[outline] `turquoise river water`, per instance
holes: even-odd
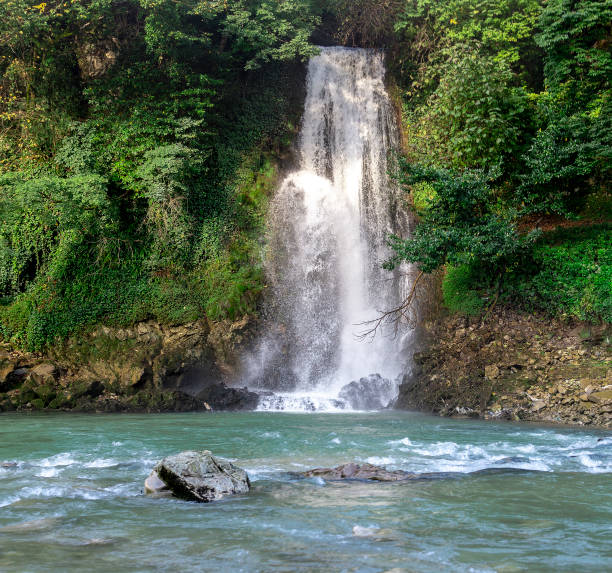
[[[505,423],[442,419],[418,414],[386,412],[379,413],[313,414],[266,413],[151,415],[0,415],[0,478],[0,572],[85,571],[94,572],[135,571],[290,571],[422,572],[612,571],[612,435],[608,432]],[[143,495],[143,481],[160,457],[188,449],[208,449],[248,470],[253,486],[251,493],[212,504],[198,504],[172,499],[156,499]],[[291,472],[351,461],[369,462],[416,472],[445,472],[437,478],[391,484],[296,479]]]

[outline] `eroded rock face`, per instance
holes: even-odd
[[[211,325],[204,321],[174,326],[149,321],[138,323],[129,328],[110,328],[102,325],[92,332],[73,337],[53,347],[45,357],[14,350],[7,345],[0,344],[0,411],[53,409],[112,412],[128,411],[134,412],[234,410],[255,409],[259,396],[243,388],[234,388],[227,384],[233,379],[225,365],[237,353],[247,337],[249,318],[245,317],[235,324],[229,323],[214,326],[218,336],[226,328],[224,348],[213,346],[210,342]]]
[[[442,316],[427,324],[429,349],[414,356],[416,367],[412,377],[402,382],[395,408],[427,411],[446,416],[463,416],[585,425],[595,425],[612,428],[612,326],[604,324],[569,323],[534,314],[524,314],[500,307],[493,310],[486,321]]]
[[[395,391],[395,384],[390,380],[382,378],[380,374],[372,374],[357,381],[353,381],[342,388],[338,397],[353,409],[360,410],[379,410],[387,407],[389,403],[394,397]]]
[[[420,475],[398,470],[390,470],[371,464],[363,464],[349,463],[333,468],[318,468],[302,473],[302,477],[318,477],[325,480],[341,480],[345,479],[390,482],[414,479]]]
[[[188,451],[164,458],[154,469],[155,477],[152,473],[148,480],[151,491],[160,491],[162,487],[159,481],[163,482],[174,495],[182,499],[206,503],[218,500],[231,495],[248,493],[250,489],[250,481],[245,471],[226,460],[212,456],[211,451]]]

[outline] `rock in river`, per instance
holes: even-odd
[[[188,500],[200,502],[209,502],[218,500],[230,495],[247,493],[250,488],[250,482],[245,471],[233,465],[229,461],[214,457],[210,451],[187,451],[172,456],[168,456],[159,462],[145,483],[145,491],[150,492],[159,492],[162,488],[160,481],[177,497]]]
[[[367,463],[361,465],[353,463],[348,463],[334,468],[319,468],[307,471],[300,475],[307,477],[318,477],[325,480],[340,480],[344,479],[381,481],[388,482],[405,480],[418,478],[425,474],[420,475],[398,470],[388,470],[384,468]]]

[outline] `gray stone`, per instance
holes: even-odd
[[[145,493],[150,494],[158,494],[169,491],[168,487],[165,482],[163,482],[155,471],[152,471],[150,475],[146,479],[144,483],[144,487]]]
[[[153,470],[160,479],[176,497],[197,502],[209,502],[218,500],[230,495],[248,493],[250,486],[250,482],[245,471],[233,465],[229,461],[214,457],[210,451],[186,451],[163,459]]]
[[[381,377],[380,374],[372,374],[367,377],[363,377],[358,381],[353,381],[345,386],[341,389],[338,397],[354,410],[379,410],[387,407],[395,395],[396,386],[392,381]]]
[[[399,470],[395,470],[391,471],[381,467],[366,463],[361,465],[354,463],[349,463],[333,468],[318,468],[302,473],[302,477],[318,477],[325,480],[341,480],[345,479],[356,480],[366,480],[388,482],[400,481],[422,477],[417,474],[410,473]]]
[[[546,406],[546,402],[542,400],[537,400],[533,402],[532,409],[533,412],[538,412],[545,408]]]

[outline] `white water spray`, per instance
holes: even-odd
[[[378,317],[380,312],[397,306],[405,293],[409,280],[381,269],[381,265],[389,255],[386,240],[390,233],[403,234],[408,233],[408,219],[399,204],[399,191],[388,175],[390,152],[397,148],[398,138],[394,115],[384,84],[385,67],[382,53],[376,50],[325,48],[309,62],[305,108],[299,144],[301,168],[287,177],[274,198],[271,213],[270,251],[267,272],[270,287],[266,314],[268,327],[248,368],[256,374],[252,385],[284,393],[262,401],[262,408],[275,409],[329,409],[343,406],[335,399],[342,386],[375,372],[392,381],[399,375],[406,359],[401,350],[409,344],[409,334],[397,339],[382,331],[370,342],[360,339],[359,334],[368,328],[363,324]],[[390,394],[384,398],[392,399],[394,391],[387,386],[379,391]]]

